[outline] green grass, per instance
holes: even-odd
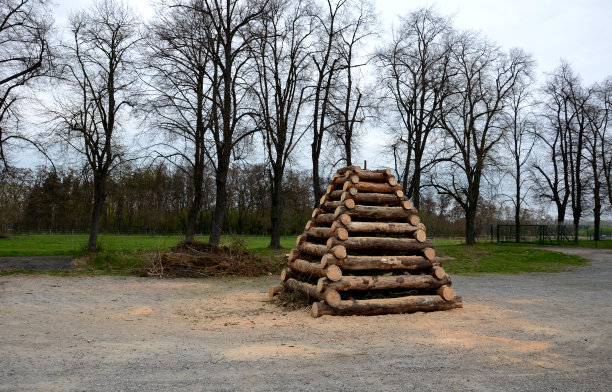
[[[157,250],[167,250],[182,240],[182,236],[108,235],[102,235],[98,238],[102,249],[99,253],[91,255],[84,251],[88,238],[87,234],[65,235],[22,235],[9,238],[0,238],[0,256],[70,255],[83,260],[78,271],[63,272],[57,271],[47,273],[62,275],[87,274],[104,274],[137,275],[142,274],[145,266],[150,259],[150,252]],[[461,244],[459,240],[434,239],[434,245],[440,256],[449,256],[453,258],[444,262],[445,269],[451,274],[516,273],[541,272],[557,272],[588,263],[583,259],[546,250],[536,249],[533,245],[517,244],[481,244],[469,247]],[[241,242],[248,250],[271,257],[279,257],[295,245],[295,236],[282,237],[281,244],[286,249],[278,250],[269,249],[269,237],[259,236],[223,236],[222,242]],[[612,248],[612,241],[599,241],[598,248]],[[594,241],[581,241],[579,247],[595,247]],[[196,240],[207,241],[209,237],[197,237]],[[573,244],[564,244],[564,246],[576,246]]]
[[[86,245],[88,240],[88,235],[84,234],[66,235],[58,234],[42,235],[19,235],[7,238],[0,238],[0,256],[72,255],[77,256],[85,254]],[[99,248],[104,252],[135,252],[142,251],[167,250],[181,241],[184,237],[175,235],[165,236],[125,235],[111,235],[101,234],[98,240]],[[227,242],[237,238],[243,241],[248,250],[263,253],[275,253],[280,251],[268,248],[270,237],[256,236],[223,236],[221,242]],[[296,237],[281,237],[281,245],[288,249],[294,246]],[[208,236],[201,237],[197,236],[195,240],[208,241]]]
[[[489,273],[513,274],[535,272],[562,272],[577,266],[585,265],[589,262],[577,256],[567,255],[547,250],[537,249],[531,246],[523,246],[515,244],[480,244],[475,246],[457,245],[443,245],[436,247],[439,256],[448,256],[454,259],[445,260],[443,264],[445,269],[451,276],[454,274],[471,275]]]

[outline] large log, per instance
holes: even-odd
[[[448,310],[462,307],[461,297],[455,297],[452,301],[447,301],[437,295],[433,296],[413,296],[394,298],[365,300],[341,301],[336,307],[332,307],[324,302],[316,302],[312,305],[311,314],[314,317],[319,317],[325,315],[372,315],[396,313],[407,313],[421,311],[431,311]]]
[[[424,225],[420,225],[414,226],[409,223],[391,222],[354,222],[352,221],[344,227],[350,232],[388,233],[412,235],[419,230],[423,231]]]
[[[312,227],[308,229],[303,233],[308,237],[311,238],[328,238],[332,236],[333,234],[332,229],[327,227]]]
[[[427,270],[433,267],[435,263],[422,256],[418,255],[410,256],[357,256],[349,255],[344,258],[337,258],[332,254],[327,254],[321,258],[321,267],[324,268],[334,264],[344,270],[352,271],[369,270]]]
[[[305,260],[297,259],[293,261],[288,263],[289,268],[294,271],[307,275],[322,278],[326,278],[332,281],[336,281],[342,278],[342,272],[340,268],[334,265],[331,265],[326,268],[321,267],[320,263],[311,263]]]
[[[359,166],[351,165],[353,166],[348,166],[338,169],[336,173],[341,175],[347,172],[347,171],[351,171],[357,173],[361,172],[362,170],[363,169]]]
[[[299,251],[309,255],[317,256],[321,257],[326,254],[328,253],[328,248],[327,250],[326,245],[316,244],[308,242],[303,242],[296,247]]]
[[[326,225],[331,224],[334,220],[334,214],[332,213],[327,213],[325,214],[319,214],[312,218],[312,222],[313,222],[318,225]]]
[[[328,212],[332,212],[340,206],[344,205],[344,203],[338,200],[339,201],[328,201],[321,204],[320,207],[321,208],[324,210]]]
[[[386,169],[380,172],[377,172],[369,170],[365,170],[358,173],[357,174],[360,180],[364,181],[379,182],[386,182],[389,176],[391,176],[391,169]]]
[[[371,276],[343,276],[335,282],[324,278],[319,279],[317,286],[317,290],[321,292],[331,288],[337,291],[360,290],[381,290],[401,288],[410,289],[436,289],[440,287],[451,283],[449,278],[439,279],[429,275],[393,275],[391,276],[379,276],[375,278]]]
[[[350,209],[343,206],[338,207],[334,212],[334,216],[337,217],[343,214],[348,214],[349,216],[364,219],[391,220],[396,219],[408,220],[407,219],[412,216],[418,216],[418,212],[415,208],[410,209],[406,209],[402,207],[394,207],[372,206],[356,205]],[[421,223],[419,221],[415,224]]]
[[[333,200],[339,200],[345,192],[344,191],[340,189],[341,190],[334,190],[328,194],[329,198]]]
[[[327,248],[330,249],[338,245],[343,245],[346,249],[367,250],[374,249],[378,250],[401,251],[412,251],[421,250],[426,248],[430,248],[432,244],[428,242],[419,242],[418,240],[407,238],[396,238],[374,237],[350,237],[343,241],[333,237],[330,237],[327,242]]]
[[[307,296],[307,297],[315,299],[320,301],[324,299],[324,294],[320,293],[316,290],[316,286],[308,283],[302,282],[291,278],[282,282],[283,287],[289,290],[299,292]]]
[[[403,200],[395,194],[375,193],[357,193],[354,195],[352,195],[348,192],[344,192],[342,195],[340,200],[343,201],[348,199],[352,199],[358,204],[386,205],[399,205]]]
[[[348,181],[343,184],[342,188],[345,192],[352,188],[356,188],[359,192],[382,193],[389,193],[394,194],[398,190],[402,190],[402,186],[398,184],[394,185],[390,185],[387,181],[387,183],[381,183],[369,182],[361,181],[357,183],[353,183],[350,181]]]

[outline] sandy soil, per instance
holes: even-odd
[[[143,278],[95,277],[0,276],[0,390],[209,390],[213,391],[328,390],[369,391],[431,390],[462,391],[599,391],[610,390],[612,369],[612,314],[610,304],[612,289],[612,251],[570,250],[593,260],[589,266],[558,274],[497,275],[453,278],[455,289],[464,298],[464,309],[442,312],[366,317],[333,317],[311,318],[307,310],[287,311],[267,301],[267,285],[277,283],[277,278],[195,280],[191,279],[161,280]]]

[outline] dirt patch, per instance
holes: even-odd
[[[11,276],[0,277],[0,342],[4,354],[0,356],[0,390],[217,390],[221,391],[318,390],[392,391],[407,390],[489,391],[494,390],[554,390],[591,391],[608,389],[611,381],[612,315],[608,312],[612,283],[608,254],[602,254],[589,265],[566,273],[501,276],[453,277],[453,285],[464,300],[464,308],[441,312],[395,315],[310,318],[308,309],[286,310],[267,300],[267,285],[279,283],[277,277],[166,280],[130,277],[79,277]]]

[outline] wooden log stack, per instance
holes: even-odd
[[[297,238],[296,246],[287,256],[288,267],[281,273],[281,285],[270,287],[269,294],[274,297],[284,290],[303,294],[313,302],[311,313],[314,318],[324,315],[369,315],[444,310],[462,307],[461,297],[455,295],[450,277],[445,272],[435,254],[432,243],[427,240],[426,229],[419,219],[418,212],[404,195],[403,189],[389,170],[363,170],[358,166],[350,166],[338,170],[333,176],[325,194],[306,225],[304,232]]]

